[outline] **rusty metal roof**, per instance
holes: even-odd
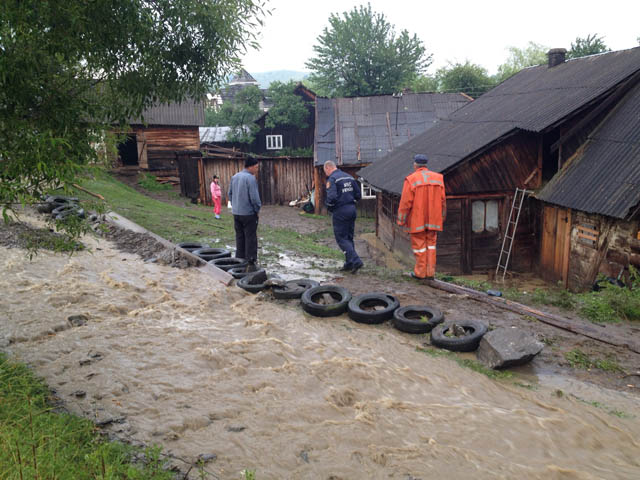
[[[485,94],[451,114],[448,120],[439,122],[432,128],[407,142],[377,162],[360,170],[359,174],[370,184],[385,191],[401,193],[403,178],[412,171],[412,158],[415,153],[425,153],[430,159],[429,168],[442,173],[454,168],[462,161],[480,153],[506,136],[519,130],[541,132],[553,128],[567,117],[587,106],[640,69],[640,47],[570,60],[551,68],[543,65],[524,69]]]
[[[330,99],[317,97],[317,114],[315,138],[315,165],[321,165],[330,159],[340,165],[353,165],[371,163],[385,156],[399,146],[433,126],[437,120],[446,118],[454,111],[471,101],[469,97],[459,94],[425,93],[405,93],[401,95],[388,95]]]
[[[589,137],[583,151],[570,161],[536,196],[543,201],[586,212],[600,214],[623,219],[627,219],[638,213],[640,202],[640,84],[627,93],[618,105]]]
[[[146,109],[143,114],[144,123],[148,125],[194,126],[204,125],[205,121],[204,110],[204,103],[192,100],[186,100],[180,103],[163,104]],[[136,119],[129,122],[132,124],[138,124],[143,123],[141,119]]]

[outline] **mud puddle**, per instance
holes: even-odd
[[[81,252],[71,257],[43,252],[32,262],[25,261],[24,250],[1,248],[0,311],[4,312],[0,330],[7,352],[32,365],[73,411],[105,424],[119,436],[148,444],[159,443],[174,455],[193,461],[201,454],[216,454],[206,468],[222,479],[237,479],[242,468],[256,469],[259,480],[276,479],[541,478],[636,478],[640,476],[638,407],[614,391],[611,398],[563,395],[541,383],[537,390],[491,380],[446,358],[428,356],[416,349],[424,339],[395,331],[390,325],[371,326],[354,323],[345,315],[333,319],[306,316],[295,302],[272,302],[266,294],[251,295],[233,286],[225,287],[196,269],[178,269],[142,261],[138,256],[118,251],[108,241],[85,238],[92,252]],[[628,416],[621,417],[595,405],[595,401],[611,404],[611,410],[625,410]],[[86,324],[70,323],[70,315],[85,315]]]

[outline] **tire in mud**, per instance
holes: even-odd
[[[347,311],[348,304],[352,297],[350,292],[344,288],[336,285],[320,285],[322,286],[313,287],[307,290],[302,294],[301,299],[302,307],[304,311],[312,315],[320,317],[328,317],[341,315]],[[325,294],[329,294],[336,303],[324,304],[319,303],[320,298]]]
[[[392,295],[374,292],[356,296],[351,299],[348,304],[348,314],[351,319],[359,323],[372,324],[379,324],[392,318],[394,312],[399,306],[399,301]],[[383,307],[378,310],[368,310],[372,307]]]
[[[393,314],[393,326],[397,329],[406,333],[418,334],[430,332],[436,326],[444,321],[443,313],[437,308],[422,305],[409,305],[395,310]],[[427,317],[428,321],[424,321],[422,317]]]
[[[225,257],[221,258],[218,258],[208,261],[209,264],[213,265],[222,270],[227,271],[233,268],[246,267],[248,263],[246,259],[231,257]]]
[[[204,248],[209,248],[209,246],[210,245],[197,242],[181,242],[183,243],[178,243],[177,246],[192,253],[193,251]]]
[[[236,284],[239,287],[251,293],[257,293],[267,288],[268,288],[266,283],[268,279],[265,269],[260,269],[256,271],[248,273],[247,275],[237,281]]]
[[[319,282],[314,280],[301,278],[301,279],[290,280],[285,283],[284,287],[272,287],[272,292],[275,299],[296,299],[301,297],[305,291],[311,288],[319,286]]]
[[[231,252],[227,249],[221,248],[209,248],[207,247],[194,250],[190,252],[206,261],[213,260],[219,258],[228,258],[231,256]]]
[[[452,323],[442,324],[432,330],[431,334],[431,344],[437,347],[458,352],[470,352],[476,350],[482,337],[487,331],[487,326],[481,322],[474,320],[463,320],[454,322],[464,329],[467,335],[460,337],[450,337],[446,335],[451,327]]]
[[[234,267],[226,271],[229,273],[235,278],[233,279],[239,279],[243,278],[248,275],[249,275],[254,272],[247,272],[246,270],[246,266],[242,267]]]

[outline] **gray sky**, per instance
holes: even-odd
[[[492,75],[508,55],[507,46],[525,48],[530,40],[552,48],[563,47],[568,49],[577,36],[585,37],[594,32],[604,37],[606,45],[614,51],[638,46],[637,38],[640,34],[640,0],[540,0],[527,2],[495,0],[476,1],[462,0],[440,1],[412,0],[370,0],[373,12],[382,13],[398,32],[404,29],[419,36],[429,53],[433,53],[433,63],[427,72],[431,73],[450,62],[463,62],[467,59],[486,68]],[[328,26],[328,15],[352,10],[357,5],[366,5],[366,1],[336,0],[270,0],[266,6],[274,11],[267,18],[258,40],[262,46],[260,52],[250,51],[244,58],[244,66],[251,73],[275,70],[292,70],[305,71],[304,63],[314,54],[312,49],[323,29]]]

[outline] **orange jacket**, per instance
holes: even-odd
[[[446,216],[446,200],[443,176],[424,167],[420,167],[413,173],[405,178],[403,189],[398,210],[397,224],[406,228],[409,233],[416,233],[428,230],[442,231],[444,220]]]

